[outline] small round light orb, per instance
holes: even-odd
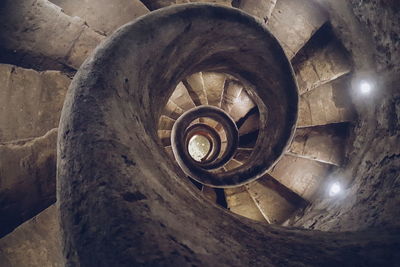
[[[338,182],[334,182],[336,183],[331,184],[329,191],[329,196],[333,197],[334,196],[340,193],[341,191],[341,187],[339,183]]]
[[[370,93],[372,89],[372,85],[369,82],[365,81],[361,81],[360,85],[360,89],[361,93],[365,94],[369,94]]]

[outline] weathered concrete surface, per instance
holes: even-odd
[[[273,178],[267,175],[246,185],[245,186],[248,192],[254,201],[261,212],[269,223],[276,224],[280,224],[286,221],[291,216],[293,212],[302,207],[305,206],[305,201],[278,182]]]
[[[266,23],[267,23],[269,19],[276,4],[277,0],[265,0],[261,1],[257,0],[239,0],[235,1],[231,1],[234,3],[234,2],[238,2],[237,4],[233,4],[233,6],[238,8],[254,16],[259,18],[265,22]]]
[[[30,140],[16,142],[0,143],[0,237],[11,231],[17,226],[35,215],[56,201],[55,191],[56,183],[55,177],[56,175],[56,151],[57,129],[53,129],[44,136]]]
[[[193,3],[213,3],[230,7],[232,1],[230,0],[140,0],[151,10],[153,10],[178,4]]]
[[[135,19],[140,16],[147,14],[149,11],[140,0],[115,0],[111,1],[107,0],[87,0],[83,1],[77,0],[49,0],[54,4],[62,8],[64,12],[70,16],[81,18],[86,21],[90,28],[106,35],[110,34],[121,26]]]
[[[71,17],[62,12],[60,8],[45,0],[6,0],[0,11],[0,24],[3,26],[0,32],[1,47],[22,54],[31,54],[40,57],[50,58],[77,69],[92,51],[105,37],[97,33],[88,27],[83,20],[76,17]]]
[[[0,266],[5,267],[65,267],[64,258],[62,254],[61,237],[59,225],[58,211],[56,207],[52,205],[35,217],[21,225],[11,233],[0,240]]]
[[[212,72],[203,72],[202,74],[203,78],[204,86],[206,90],[208,102],[209,105],[220,107],[221,105],[223,90],[224,92],[225,81],[227,77],[225,74]]]
[[[346,124],[336,124],[318,127],[302,128],[297,129],[291,145],[288,151],[293,154],[307,158],[339,166],[345,162],[346,148],[348,145],[347,138],[349,129],[349,125],[345,123]]]
[[[312,36],[328,19],[327,15],[315,2],[307,0],[278,0],[267,25],[268,29],[274,34],[281,43],[287,55],[291,60],[296,54]]]
[[[29,69],[25,69],[10,65],[0,64],[0,142],[41,136],[51,129],[58,127],[59,120],[64,99],[71,80],[65,75],[57,71],[51,71],[39,72]]]
[[[313,40],[305,46],[292,62],[296,75],[297,80],[299,87],[299,93],[302,94],[314,89],[321,85],[331,81],[350,72],[352,68],[351,57],[340,42],[333,36],[328,26],[326,26],[317,33]]]
[[[350,91],[351,87],[346,78],[330,82],[330,83],[322,85],[314,90],[301,95],[299,109],[298,127],[306,127],[320,125],[324,125],[333,123],[348,122],[354,120],[356,116],[350,96]]]
[[[323,185],[329,173],[330,165],[312,160],[297,157],[289,155],[284,155],[278,162],[269,172],[270,175],[286,187],[308,201],[312,202],[315,196]]]
[[[228,205],[229,210],[234,213],[256,221],[267,222],[254,202],[250,195],[247,191],[245,186],[240,186],[240,187],[225,189],[226,200]]]

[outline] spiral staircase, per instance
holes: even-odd
[[[292,225],[305,207],[314,202],[317,196],[326,195],[325,189],[335,171],[346,166],[348,151],[351,145],[349,133],[356,116],[348,92],[352,70],[352,64],[349,54],[334,34],[325,11],[312,1],[279,0],[262,2],[257,10],[247,1],[233,1],[233,6],[249,13],[216,6],[193,5],[196,10],[210,19],[205,23],[188,7],[178,6],[151,12],[142,6],[142,11],[130,18],[148,13],[153,16],[122,28],[110,39],[105,38],[128,20],[111,25],[98,23],[94,15],[64,1],[53,0],[65,11],[47,1],[37,1],[43,16],[43,6],[54,12],[59,12],[68,25],[73,25],[81,15],[80,30],[67,54],[59,47],[51,51],[41,49],[35,40],[31,48],[7,36],[10,46],[4,48],[2,62],[21,66],[3,65],[7,72],[22,72],[36,64],[41,77],[47,68],[62,70],[56,74],[64,79],[63,87],[88,56],[72,83],[65,102],[59,136],[57,197],[61,215],[61,227],[65,234],[64,253],[70,265],[81,261],[82,266],[105,266],[116,262],[123,267],[129,261],[144,265],[146,259],[153,264],[186,264],[194,258],[193,264],[213,264],[206,257],[192,255],[215,254],[211,247],[216,246],[223,252],[223,245],[231,244],[232,252],[221,258],[221,265],[235,265],[234,254],[240,251],[245,254],[242,263],[260,265],[264,263],[285,265],[283,258],[293,255],[295,262],[310,263],[341,262],[335,258],[346,253],[342,248],[322,259],[301,258],[291,254],[302,250],[300,241],[292,241],[300,246],[281,258],[278,249],[268,252],[261,244],[271,237],[278,246],[286,246],[286,242],[277,237],[276,231],[282,231],[297,240],[309,239],[309,246],[318,247],[322,240],[329,238],[347,247],[353,243],[349,238],[328,233],[321,237],[291,229],[261,228],[263,224]],[[50,172],[46,190],[35,190],[33,202],[14,198],[18,183],[7,187],[3,213],[14,215],[10,210],[19,205],[22,214],[16,221],[6,222],[5,234],[41,211],[55,202],[54,172]],[[36,144],[46,140],[48,148],[54,141],[58,122],[56,118],[34,135],[43,135],[40,140],[28,132],[14,139],[3,137],[1,150],[11,153],[18,146],[22,158],[33,151]],[[281,92],[280,98],[272,100],[262,95],[260,86],[275,79],[280,80],[274,86],[298,92],[298,99]],[[272,77],[264,77],[265,69],[256,69],[258,63],[246,69],[245,65],[258,57],[270,59]],[[227,154],[234,139],[231,130],[236,131],[237,139],[230,156],[215,168],[204,168],[205,161],[216,162]],[[188,114],[195,116],[186,125],[179,138],[174,139],[174,126]],[[257,40],[258,32],[246,32],[248,25],[270,30],[269,41]],[[220,113],[233,123],[231,129],[213,115],[195,115],[201,109]],[[198,42],[196,30],[203,31],[200,36],[210,38],[192,48],[193,42],[184,43],[175,52],[174,43],[194,39]],[[168,257],[170,262],[162,262],[151,250],[185,256],[186,261],[180,262],[181,257]],[[171,1],[142,1],[151,10],[175,4]],[[204,209],[222,220],[205,228],[207,218],[199,218]],[[150,225],[159,223],[157,231],[168,233],[166,239],[149,237]],[[152,56],[155,36],[161,39],[166,49]],[[228,225],[233,226],[232,237],[212,237]],[[250,222],[254,231],[226,210],[262,223]],[[276,116],[276,129],[264,127],[265,121],[276,112],[282,119]],[[177,38],[172,41],[163,31],[162,22],[183,30],[178,35],[173,27],[166,32]],[[254,243],[243,252],[243,248],[237,244],[242,237],[237,234],[243,230],[248,234],[243,243]],[[182,238],[178,228],[193,227],[194,234]],[[271,43],[272,54],[260,55],[265,49],[259,42]],[[201,45],[210,45],[209,50],[221,52],[215,61],[208,58],[212,53]],[[265,144],[276,141],[275,154],[269,157],[265,151],[275,151]],[[184,21],[172,22],[168,19],[180,12]],[[223,34],[231,26],[233,31],[219,40],[213,31]],[[266,131],[282,133],[271,139],[264,138]],[[243,24],[233,22],[226,27],[222,21],[233,17]],[[199,244],[198,235],[207,236],[208,244]],[[140,242],[140,251],[124,244]],[[138,52],[121,44],[121,39],[137,48]],[[119,174],[120,181],[115,183],[109,173]],[[297,112],[280,112],[280,105]],[[139,69],[129,60],[142,57],[138,62]],[[111,94],[105,90],[108,85],[116,89]],[[60,115],[61,104],[51,113]],[[177,150],[177,144],[182,145],[185,156]],[[270,96],[281,91],[269,88]],[[321,255],[333,248],[321,248]],[[132,40],[138,36],[145,36],[149,39]],[[269,110],[264,107],[267,102],[274,107]],[[155,199],[157,203],[147,203],[145,199]],[[92,49],[102,43],[93,56]],[[230,64],[239,73],[225,67]],[[37,61],[38,53],[46,59]],[[18,228],[4,239],[18,233]],[[168,219],[169,214],[176,214],[176,218]],[[227,7],[231,1],[220,1]],[[151,19],[160,23],[157,29]],[[284,70],[286,76],[275,75]],[[96,236],[101,236],[101,242],[97,244]],[[237,54],[239,61],[230,60]],[[143,91],[131,91],[135,86]],[[241,49],[232,48],[236,42]],[[152,29],[154,36],[146,35]],[[186,167],[189,161],[194,168]],[[41,207],[33,209],[40,201]],[[65,91],[56,97],[64,97]],[[237,172],[244,175],[235,178]],[[131,177],[143,177],[135,181]],[[113,255],[117,247],[121,251]],[[140,42],[147,43],[144,49]]]

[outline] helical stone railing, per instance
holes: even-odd
[[[230,74],[242,82],[249,90],[249,94],[258,106],[260,114],[260,125],[258,139],[248,161],[236,169],[215,175],[206,169],[218,163],[213,160],[202,167],[189,161],[184,163],[188,172],[195,174],[199,182],[216,187],[227,187],[243,184],[260,177],[278,160],[291,140],[297,119],[298,97],[297,87],[291,65],[279,43],[268,31],[262,22],[238,10],[214,5],[193,4],[176,6],[152,12],[120,28],[96,49],[95,53],[86,60],[72,82],[63,108],[59,130],[58,147],[57,196],[64,236],[66,261],[72,266],[112,266],[117,262],[121,266],[148,261],[157,246],[163,242],[165,234],[176,230],[157,228],[170,222],[152,223],[170,218],[178,225],[184,222],[189,223],[191,219],[182,213],[187,208],[184,203],[189,202],[214,214],[213,207],[204,206],[189,194],[186,187],[177,185],[186,183],[181,174],[161,146],[157,133],[157,124],[162,110],[177,84],[189,75],[201,71],[212,71]],[[174,133],[174,149],[184,155],[187,151],[182,146],[191,111],[178,120]],[[226,120],[227,131],[233,150],[237,143],[236,130],[231,120]],[[215,111],[200,107],[196,110],[211,116],[225,116]],[[173,220],[173,214],[181,214],[185,219]],[[229,149],[221,163],[232,156]],[[196,240],[196,236],[188,235],[184,238]],[[161,211],[170,215],[164,217],[159,215]],[[154,232],[160,233],[157,237],[149,235]],[[165,243],[170,242],[165,235]],[[171,244],[165,247],[175,247]]]
[[[171,135],[171,143],[175,158],[182,170],[192,178],[203,184],[209,184],[214,180],[218,180],[217,174],[209,173],[208,170],[220,168],[232,158],[236,150],[238,143],[238,130],[236,125],[232,118],[225,112],[221,109],[211,106],[200,106],[189,110],[182,115],[174,124]],[[190,155],[188,149],[188,142],[195,132],[196,127],[202,127],[208,133],[215,136],[217,146],[214,152],[216,156],[204,162],[196,162]],[[221,138],[212,127],[202,124],[194,124],[189,128],[190,124],[195,120],[202,117],[210,118],[218,122],[224,130],[227,142],[227,146],[223,154],[219,157],[221,145]],[[209,179],[205,179],[209,176],[213,176]]]

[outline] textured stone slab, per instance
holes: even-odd
[[[175,122],[176,121],[164,115],[162,115],[159,120],[158,129],[159,130],[171,130]]]
[[[267,22],[271,15],[274,8],[276,4],[277,0],[261,0],[263,1],[257,0],[240,0],[236,7],[254,16],[259,18],[265,22]]]
[[[223,93],[221,105],[221,108],[228,113],[229,113],[236,103],[237,98],[239,97],[243,89],[243,88],[242,84],[235,80],[228,80],[227,79],[225,88]]]
[[[299,115],[297,125],[299,127],[304,127],[351,121],[355,118],[354,109],[349,94],[350,85],[344,80],[340,79],[340,81],[336,80],[321,86],[305,94],[301,95],[299,105]]]
[[[21,225],[11,233],[0,240],[0,265],[6,267],[61,267],[65,266],[64,257],[62,254],[62,243],[58,215],[58,211],[55,205],[48,208],[35,217]]]
[[[179,116],[183,114],[184,112],[184,110],[183,110],[173,102],[170,100],[168,100],[167,104],[166,104],[162,113],[162,115],[169,117],[175,120],[179,118]]]
[[[183,110],[185,111],[195,107],[195,105],[189,94],[187,89],[183,83],[181,82],[180,82],[175,89],[171,96],[169,100],[173,102]]]
[[[107,0],[87,0],[83,1],[77,0],[51,0],[52,3],[62,8],[65,13],[71,16],[75,16],[84,19],[91,28],[97,31],[104,33],[105,35],[109,35],[119,27],[135,19],[140,16],[147,14],[149,11],[140,0],[115,0],[111,1]]]
[[[228,205],[228,209],[232,212],[251,219],[262,222],[267,222],[255,204],[253,200],[249,194],[244,186],[240,187],[232,188],[226,188],[225,190],[226,200]]]
[[[306,0],[278,0],[267,25],[268,29],[274,34],[281,43],[287,55],[291,60],[311,37],[327,20],[327,15],[314,1]]]
[[[307,158],[339,166],[343,163],[345,156],[345,148],[347,144],[346,141],[348,129],[348,124],[338,124],[340,125],[333,124],[333,125],[305,128],[300,128],[296,130],[294,138],[289,148],[288,152]]]
[[[153,10],[173,5],[180,4],[191,3],[195,3],[199,2],[200,3],[213,3],[231,7],[231,0],[142,0],[143,3],[151,10]]]
[[[259,115],[260,114],[256,113],[249,116],[240,127],[239,130],[239,136],[244,135],[257,131],[259,128]]]
[[[255,107],[255,104],[245,90],[242,90],[239,96],[235,99],[234,104],[229,113],[234,120],[237,121],[244,117],[251,109]]]
[[[221,106],[222,96],[222,95],[224,88],[226,77],[226,75],[221,73],[209,72],[202,72],[204,84],[206,91],[208,100],[208,104],[211,105],[219,107]]]
[[[12,231],[15,227],[32,217],[56,201],[56,197],[55,193],[56,187],[56,151],[57,129],[53,129],[44,136],[30,140],[0,144],[0,236]]]
[[[88,27],[83,20],[77,17],[71,17],[62,12],[61,8],[45,0],[18,0],[16,1],[6,1],[0,12],[0,24],[3,28],[0,32],[1,46],[6,49],[24,54],[29,54],[38,57],[43,57],[52,59],[77,69],[98,44],[106,37],[97,33]]]
[[[312,160],[297,157],[289,155],[284,155],[272,169],[269,174],[286,187],[308,201],[312,201],[314,195],[327,177],[326,177],[330,168],[330,165]]]
[[[303,207],[305,203],[303,199],[285,187],[274,179],[268,175],[246,185],[246,188],[250,195],[253,199],[263,215],[267,218],[269,223],[276,224],[280,224],[286,221],[292,215],[294,211],[301,207]]]
[[[10,65],[0,64],[0,142],[9,141],[19,139],[36,137],[44,135],[49,130],[58,126],[61,111],[66,93],[71,80],[65,75],[57,71],[51,71],[39,72],[29,69],[25,69]]]
[[[294,70],[295,70],[299,88],[299,93],[302,94],[314,89],[321,85],[336,79],[341,76],[345,75],[351,71],[352,65],[350,61],[350,57],[348,53],[340,42],[332,38],[326,45],[322,42],[314,46],[305,48],[305,51],[301,52],[301,58],[297,59],[297,57],[293,62]]]
[[[187,89],[192,99],[196,106],[203,105],[207,105],[208,103],[206,89],[204,85],[204,82],[203,77],[201,72],[190,75],[183,82]]]

